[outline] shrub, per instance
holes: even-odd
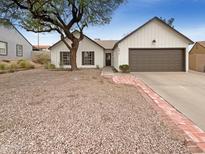
[[[48,63],[44,65],[44,68],[47,69],[55,69],[56,68],[54,64]]]
[[[100,69],[99,65],[96,65],[96,69]]]
[[[18,60],[17,64],[18,64],[20,68],[26,68],[26,60]]]
[[[20,63],[25,63],[27,61],[23,59],[21,59],[17,61],[18,66]]]
[[[26,69],[34,69],[35,67],[31,62],[27,61],[26,64]]]
[[[2,62],[10,63],[10,60],[5,59],[1,61],[4,61]]]
[[[32,61],[39,64],[46,64],[50,62],[50,57],[49,53],[34,53],[33,56]]]
[[[18,67],[17,64],[13,63],[9,66],[9,72],[15,72]]]
[[[6,65],[2,63],[0,63],[0,70],[5,70],[6,69]]]
[[[56,68],[54,64],[50,64],[48,68],[51,69],[55,69]]]
[[[124,73],[129,73],[129,65],[125,64],[121,65],[120,64],[119,69]]]
[[[31,63],[31,62],[24,60],[20,60],[16,63],[18,64],[20,68],[29,69],[33,69],[36,67],[32,64]]]

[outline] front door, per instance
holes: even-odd
[[[111,53],[106,53],[106,66],[111,66]]]

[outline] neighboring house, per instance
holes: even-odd
[[[199,41],[201,42],[196,42],[195,45],[194,45],[189,53],[189,67],[192,71],[193,70],[201,72],[204,72],[205,70],[205,41]]]
[[[13,25],[7,26],[0,25],[0,60],[7,59],[11,60],[22,59],[31,59],[32,55],[32,46],[28,40],[16,29]]]
[[[33,45],[33,51],[47,52],[51,51],[49,49],[50,46],[48,45]]]
[[[131,71],[154,72],[159,72],[164,71],[168,72],[175,71],[187,71],[189,66],[188,61],[188,46],[194,42],[185,36],[168,25],[160,19],[158,17],[154,17],[146,23],[123,38],[119,41],[111,40],[93,40],[85,35],[84,39],[80,43],[79,48],[77,52],[77,63],[78,67],[83,68],[91,68],[108,66],[112,66],[119,70],[119,66],[123,64],[129,64]],[[51,53],[51,62],[57,66],[55,67],[70,67],[70,53],[65,45],[62,41],[57,42],[57,43],[50,47]],[[79,32],[75,31],[73,35],[79,35]]]

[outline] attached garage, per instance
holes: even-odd
[[[155,17],[146,23],[127,35],[116,43],[114,47],[114,53],[115,57],[114,59],[115,63],[114,67],[119,70],[120,65],[128,64],[131,68],[131,72],[181,72],[188,71],[188,67],[189,61],[188,62],[189,45],[193,44],[193,41],[188,38],[172,27],[168,25],[163,21],[157,17]]]
[[[186,71],[186,63],[185,59],[186,59],[185,49],[181,49],[177,48],[179,49],[129,49],[129,62],[130,68],[132,72],[173,72]]]

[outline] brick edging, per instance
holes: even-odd
[[[110,78],[111,78],[114,83],[119,84],[123,84],[132,85],[137,88],[140,88],[156,105],[156,106],[166,114],[172,123],[176,125],[177,129],[181,130],[185,135],[186,137],[186,142],[191,144],[189,144],[187,145],[191,152],[196,153],[205,153],[205,132],[197,126],[188,118],[178,111],[165,100],[142,81],[138,79],[134,76],[130,75],[125,75],[121,76],[105,76],[103,77]]]

